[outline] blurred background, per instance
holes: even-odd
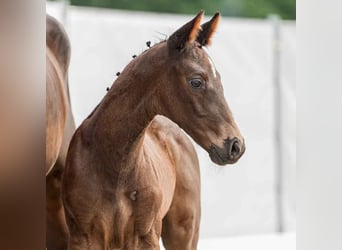
[[[48,13],[62,22],[71,40],[72,50],[69,79],[73,112],[78,126],[105,95],[107,87],[111,86],[116,77],[116,72],[121,71],[129,62],[134,54],[139,54],[146,49],[146,40],[153,44],[165,39],[197,13],[201,9],[205,10],[207,20],[218,10],[223,16],[209,51],[217,69],[221,75],[227,101],[246,140],[246,153],[237,164],[223,168],[211,162],[206,152],[196,145],[201,167],[202,191],[202,216],[199,249],[207,250],[224,249],[264,249],[291,250],[296,248],[295,243],[296,220],[295,215],[296,133],[296,107],[295,84],[296,53],[295,0],[215,0],[211,1],[149,0],[132,1],[122,0],[69,0],[64,1],[47,1],[46,9]]]
[[[219,10],[223,16],[258,18],[264,18],[271,13],[280,15],[284,19],[294,20],[296,17],[296,0],[256,0],[252,1],[248,0],[213,0],[209,1],[205,0],[192,0],[188,1],[180,0],[142,0],[138,1],[116,0],[67,0],[65,1],[71,5],[80,6],[86,6],[106,8],[139,11],[158,12],[162,13],[189,14],[193,15],[197,11],[200,9],[204,9],[210,16]]]

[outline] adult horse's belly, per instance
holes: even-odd
[[[56,161],[61,147],[63,136],[66,118],[66,98],[67,98],[65,93],[62,75],[59,64],[51,52],[47,48],[46,64],[47,62],[46,77],[46,175],[50,171]]]

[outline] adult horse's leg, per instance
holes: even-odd
[[[46,245],[48,250],[63,250],[67,249],[68,233],[67,225],[66,225],[64,212],[63,205],[61,198],[61,181],[62,173],[64,166],[59,160],[54,166],[52,170],[46,178],[46,216],[47,216],[46,220],[47,226]]]
[[[50,173],[46,177],[46,210],[47,210],[46,214],[47,218],[46,219],[47,227],[46,244],[48,250],[59,250],[68,249],[67,244],[69,236],[68,232],[68,228],[66,223],[62,199],[61,196],[61,184],[63,169],[64,171],[66,157],[69,144],[74,131],[75,131],[75,125],[73,117],[71,112],[70,103],[67,110],[67,116],[65,128],[64,132],[65,131],[61,148],[57,161]]]
[[[199,165],[196,153],[192,144],[184,134],[182,142],[179,148],[181,157],[177,163],[176,170],[176,186],[172,204],[167,214],[163,220],[162,236],[163,244],[167,250],[193,250],[197,249],[197,244],[199,235],[200,213],[201,215],[200,200],[200,180]]]

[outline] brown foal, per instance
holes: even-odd
[[[128,64],[99,105],[75,132],[69,148],[66,167],[63,178],[63,198],[68,226],[70,231],[69,249],[123,249],[127,250],[142,249],[159,249],[159,240],[161,236],[166,249],[182,250],[197,248],[200,218],[200,178],[199,163],[193,145],[181,129],[185,130],[194,140],[206,150],[213,161],[220,165],[235,163],[244,152],[245,148],[243,139],[224,98],[220,75],[203,47],[209,44],[220,17],[218,13],[207,23],[200,25],[203,15],[202,10],[196,17],[172,34],[168,40],[155,45],[134,59]]]
[[[71,108],[68,90],[68,69],[70,57],[70,45],[69,40],[65,32],[60,23],[51,16],[47,16],[46,21],[46,103],[46,182],[47,236],[46,243],[48,250],[58,250],[67,249],[68,235],[68,231],[65,219],[63,205],[61,195],[61,181],[69,143],[75,130],[75,126]]]

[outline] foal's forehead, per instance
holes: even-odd
[[[203,46],[196,42],[191,46],[187,47],[184,51],[179,54],[178,55],[179,51],[176,52],[172,52],[172,59],[178,62],[178,60],[182,58],[185,59],[189,59],[196,64],[200,64],[203,68],[204,65],[208,67],[215,79],[217,76],[217,71],[214,63],[210,56],[207,48]],[[152,46],[158,50],[159,48],[163,49],[167,49],[167,44],[166,42],[162,42],[154,46]]]
[[[212,72],[215,78],[216,78],[216,68],[212,60],[206,47],[202,47],[203,50],[207,56],[207,58],[209,62]]]
[[[203,65],[204,64],[205,66],[205,64],[209,66],[215,79],[217,75],[217,73],[216,68],[214,63],[210,56],[207,48],[203,46],[201,47],[196,46],[196,47],[193,48],[191,53],[195,60],[197,60],[197,62]]]

